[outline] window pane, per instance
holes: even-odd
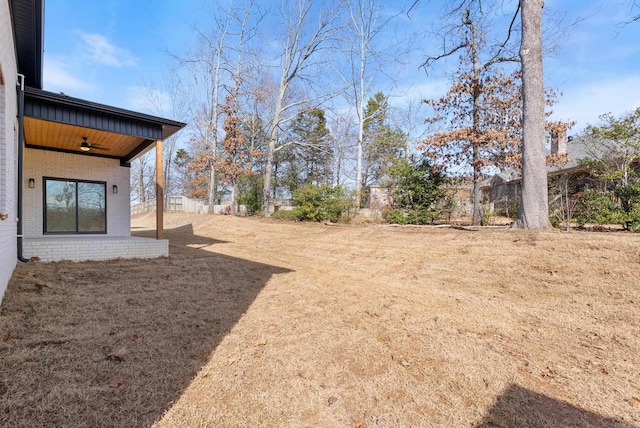
[[[46,232],[76,232],[76,183],[72,182],[53,180],[46,180]]]
[[[106,212],[105,208],[106,194],[106,187],[104,183],[90,183],[78,182],[78,232],[106,232]]]

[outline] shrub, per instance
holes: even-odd
[[[519,196],[515,198],[510,198],[507,202],[505,206],[503,214],[513,220],[517,220],[518,213],[520,204],[520,196]]]
[[[386,214],[386,219],[388,223],[395,224],[408,224],[409,220],[407,214],[401,209],[394,208],[389,210]]]
[[[387,222],[394,224],[413,224],[417,225],[432,224],[438,218],[441,213],[438,209],[410,209],[406,210],[394,208],[387,211],[386,218]]]
[[[261,201],[262,196],[263,182],[261,177],[257,175],[245,175],[240,178],[238,187],[241,189],[240,194],[237,199],[237,203],[240,205],[245,205],[248,213],[255,213],[261,210],[262,200]]]
[[[632,182],[617,187],[614,192],[620,201],[621,211],[621,221],[626,230],[638,230],[640,226],[640,182]]]
[[[483,204],[481,205],[482,217],[482,225],[485,226],[489,226],[493,225],[494,220],[497,216],[497,213],[493,210],[492,210],[490,205],[488,204]]]
[[[575,215],[576,220],[581,227],[588,223],[593,223],[601,225],[606,224],[619,224],[622,218],[619,206],[613,201],[610,195],[597,189],[589,189],[583,193],[579,201]]]
[[[443,198],[445,194],[441,187],[444,183],[445,179],[441,173],[436,171],[426,158],[416,158],[412,157],[408,160],[400,160],[389,170],[395,187],[393,198],[394,208],[387,213],[387,221],[398,224],[425,224],[434,222],[441,212],[437,207],[439,200]]]
[[[298,219],[304,221],[329,221],[336,222],[340,220],[342,213],[348,208],[348,201],[345,190],[340,186],[332,187],[326,184],[318,185],[308,184],[295,191],[293,195],[295,208],[294,209]]]
[[[299,213],[297,213],[295,209],[293,210],[279,210],[273,213],[271,216],[272,219],[291,221],[296,221],[300,218],[298,218]]]

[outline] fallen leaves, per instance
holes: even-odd
[[[124,380],[122,376],[119,374],[115,374],[108,384],[109,388],[117,389],[119,387],[124,384]]]
[[[630,398],[626,400],[632,405],[640,405],[640,398],[633,396]]]
[[[107,355],[106,359],[111,361],[115,361],[120,362],[124,360],[124,358],[128,353],[127,349],[123,347],[121,347]]]
[[[8,341],[11,337],[11,332],[6,332],[3,336],[3,340],[4,342]]]
[[[254,346],[264,346],[268,343],[267,342],[265,338],[262,338],[258,339],[253,342]]]
[[[49,283],[48,282],[36,281],[35,283],[34,281],[34,286],[37,291],[37,292],[42,293],[42,292],[44,288],[48,288],[50,289],[54,287]]]

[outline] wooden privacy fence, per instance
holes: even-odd
[[[166,204],[165,209],[166,212],[205,213],[209,212],[209,205],[204,203],[204,202],[182,196],[170,196],[165,199]],[[155,211],[156,205],[155,199],[139,203],[131,206],[131,215],[136,215]],[[230,201],[221,200],[220,203],[213,206],[213,212],[217,214],[228,214],[230,211]],[[238,205],[238,212],[246,212],[246,207],[243,205]]]
[[[201,201],[189,198],[185,196],[170,196],[165,198],[165,212],[207,213],[209,212],[209,205]],[[155,199],[139,203],[131,205],[131,215],[136,215],[155,211],[156,203]],[[271,201],[270,206],[270,210],[272,213],[278,210],[291,210],[293,207],[293,201],[290,199],[276,199]],[[229,214],[231,210],[231,201],[223,199],[217,201],[220,202],[212,207],[215,214]],[[243,213],[247,212],[245,205],[238,205],[238,212]]]

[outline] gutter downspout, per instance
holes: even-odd
[[[25,263],[29,262],[29,259],[23,258],[23,223],[22,219],[23,209],[23,181],[24,133],[24,88],[25,76],[21,74],[18,74],[18,82],[17,86],[18,98],[18,127],[17,178],[17,256],[18,260]]]

